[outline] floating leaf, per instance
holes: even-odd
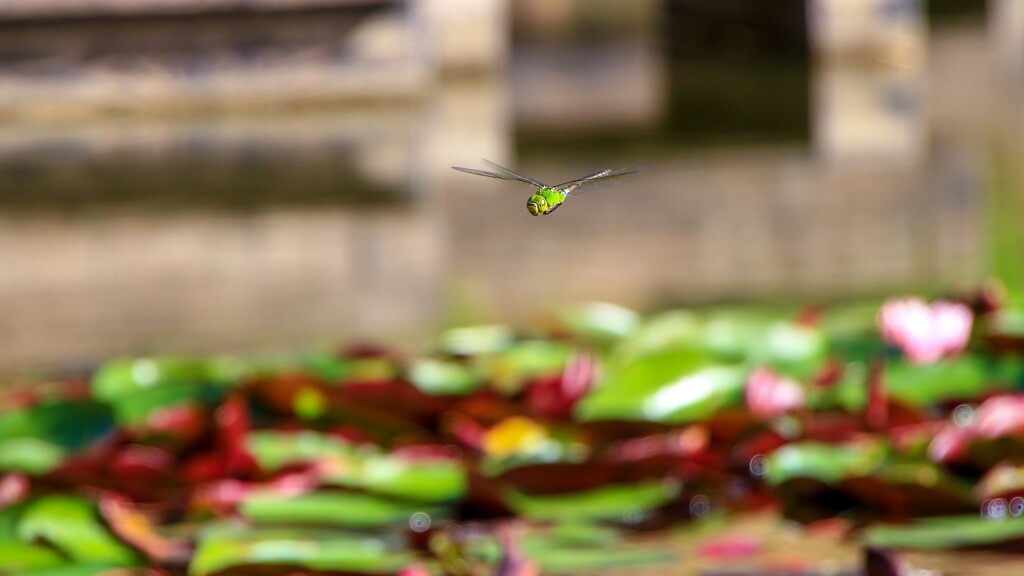
[[[416,387],[423,392],[429,394],[465,395],[480,388],[484,382],[472,368],[460,362],[426,358],[415,361],[411,366],[409,372],[409,378]]]
[[[93,396],[100,400],[114,401],[125,396],[129,396],[143,390],[149,390],[171,384],[191,383],[196,384],[227,384],[238,380],[246,374],[246,369],[242,364],[232,359],[164,358],[115,359],[103,365],[94,375],[92,381]]]
[[[644,321],[639,327],[615,346],[611,355],[616,366],[620,366],[641,357],[662,352],[675,350],[698,349],[704,347],[701,338],[703,331],[703,323],[695,313],[680,310],[662,313]]]
[[[464,356],[472,356],[497,353],[505,349],[513,343],[514,333],[509,327],[501,325],[482,325],[450,329],[442,334],[440,340],[441,349],[450,354]]]
[[[59,553],[51,548],[40,545],[7,540],[0,540],[0,574],[23,574],[32,571],[60,566],[67,563],[66,559]]]
[[[538,339],[517,342],[507,349],[498,354],[480,359],[482,369],[490,378],[496,389],[507,394],[513,394],[519,392],[528,380],[541,376],[559,374],[563,371],[571,356],[573,350],[568,346],[559,342]]]
[[[117,540],[100,520],[95,504],[83,499],[68,495],[49,495],[32,502],[23,513],[17,529],[20,537],[25,540],[41,539],[48,542],[78,562],[107,563],[114,565],[136,565],[140,559],[133,550]]]
[[[253,493],[243,500],[240,509],[243,516],[260,523],[295,523],[360,528],[369,528],[402,525],[416,512],[425,512],[433,517],[440,516],[440,511],[413,504],[392,501],[369,495],[356,493],[320,491],[293,497],[285,497],[271,493]]]
[[[1024,542],[1024,522],[1013,518],[1001,520],[991,520],[975,514],[970,515],[954,516],[921,519],[908,525],[897,526],[881,525],[868,528],[863,537],[868,545],[890,548],[934,549],[948,549],[990,546],[1011,542]]]
[[[786,445],[773,452],[768,458],[765,478],[771,484],[777,486],[788,480],[796,478],[811,478],[830,484],[836,483],[846,477],[855,475],[864,476],[879,468],[887,457],[888,451],[884,444],[878,442],[862,444],[833,445],[815,442],[800,442]]]
[[[189,576],[205,576],[221,572],[230,568],[254,570],[258,567],[277,566],[299,571],[360,573],[369,574],[394,574],[413,560],[413,554],[398,549],[397,543],[380,538],[344,532],[323,530],[245,529],[238,527],[212,527],[200,535],[197,551],[189,567]]]
[[[659,395],[676,384],[710,366],[707,358],[702,352],[690,350],[663,352],[646,356],[608,373],[603,381],[577,404],[576,415],[583,420],[638,420],[675,421],[672,414],[679,409],[685,410],[687,404],[695,408],[688,411],[696,418],[709,415],[720,406],[699,404],[704,396],[698,397],[696,404],[661,401],[674,399]],[[737,383],[736,401],[741,400],[743,380],[740,373]],[[716,395],[713,390],[705,388],[704,392],[712,396]],[[701,408],[712,410],[702,414]]]
[[[660,481],[628,485],[609,486],[588,491],[554,495],[530,496],[514,491],[507,492],[508,502],[516,512],[533,519],[566,521],[575,520],[602,520],[623,521],[632,514],[643,513],[668,503],[678,495],[681,489],[680,485],[674,482]]]
[[[951,400],[976,398],[997,390],[1001,383],[992,381],[985,361],[977,356],[972,355],[926,364],[916,364],[901,362],[893,362],[886,365],[884,377],[889,395],[894,399],[913,407],[924,407]]]
[[[572,333],[599,339],[618,339],[626,336],[636,329],[640,322],[639,316],[635,312],[614,304],[602,302],[593,302],[570,307],[561,313],[562,320]]]
[[[354,459],[356,448],[340,437],[309,430],[286,432],[264,430],[250,432],[245,439],[246,448],[256,460],[261,470],[268,472],[275,472],[287,466],[302,463],[309,463],[326,460],[337,460],[346,461]]]

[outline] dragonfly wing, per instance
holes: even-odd
[[[583,177],[565,182],[557,185],[556,188],[565,189],[570,191],[582,185],[598,181],[606,180],[632,174],[639,173],[641,169],[625,169],[617,170],[605,169]]]
[[[533,186],[538,186],[532,181],[512,175],[499,174],[476,169],[453,166],[452,168],[459,171],[471,174],[520,183]]]
[[[519,174],[486,159],[481,159],[487,164],[512,177],[518,181],[530,184],[539,187],[545,187],[545,185],[537,180]]]

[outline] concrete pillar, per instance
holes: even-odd
[[[1004,78],[1019,99],[1024,98],[1024,0],[990,0],[989,7],[989,23],[992,39],[997,57],[1000,76]]]
[[[511,26],[507,0],[413,0],[414,9],[420,18],[423,25],[421,31],[426,41],[424,47],[431,51],[436,64],[445,72],[468,72],[493,69],[504,65],[509,49],[509,33]]]
[[[926,32],[923,7],[919,0],[811,0],[807,6],[814,64],[812,105],[814,148],[819,155],[829,160],[862,159],[891,162],[917,161],[924,154],[927,136],[925,106],[925,54]]]

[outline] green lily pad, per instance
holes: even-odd
[[[592,392],[580,401],[576,409],[577,416],[584,420],[643,420],[668,423],[684,423],[708,418],[720,410],[741,403],[747,370],[737,366],[711,365],[703,353],[691,350],[665,352],[644,357],[611,374]]]
[[[133,569],[115,565],[100,563],[86,563],[84,564],[70,564],[20,573],[23,576],[105,576],[109,574],[113,576],[149,576],[150,572],[143,568]]]
[[[66,559],[58,552],[45,546],[8,540],[0,540],[0,574],[23,574],[29,571],[57,567],[67,563]]]
[[[34,474],[44,474],[59,465],[67,454],[89,445],[113,429],[114,423],[110,408],[102,404],[90,401],[57,401],[33,407],[26,410],[10,412],[0,415],[0,470],[14,470]]]
[[[830,484],[834,484],[849,476],[865,476],[880,468],[889,454],[888,446],[880,441],[871,444],[835,445],[816,442],[801,442],[789,444],[780,448],[771,454],[767,460],[765,479],[769,484],[777,486],[788,480],[798,478],[811,478]]]
[[[517,342],[499,354],[478,358],[481,371],[489,376],[495,388],[510,394],[518,392],[529,379],[541,376],[560,373],[565,367],[574,349],[563,343],[538,339]]]
[[[506,349],[513,343],[515,335],[511,328],[501,325],[480,325],[450,329],[442,334],[440,340],[441,349],[446,353],[463,356],[473,356],[497,353]]]
[[[121,359],[110,361],[97,370],[92,379],[92,392],[94,397],[101,400],[113,401],[124,396],[174,383],[189,383],[226,384],[239,380],[246,372],[245,365],[233,359],[225,359],[173,358],[160,358]]]
[[[7,471],[18,471],[33,475],[41,475],[51,471],[58,467],[67,455],[67,451],[50,441],[38,438],[15,438],[13,439],[0,439],[0,470]]]
[[[52,495],[43,497],[31,503],[24,512],[18,525],[18,534],[21,539],[27,541],[38,539],[45,540],[77,562],[86,563],[105,563],[128,566],[138,565],[140,558],[134,551],[114,537],[100,519],[95,505],[87,500],[68,495]]]
[[[282,529],[243,529],[239,527],[214,527],[200,535],[197,549],[188,569],[189,576],[205,576],[233,568],[268,566],[287,566],[315,572],[336,572],[378,574],[394,574],[413,560],[413,554],[399,549],[399,543],[376,537],[337,531],[309,530],[298,531]]]
[[[245,498],[240,507],[242,515],[257,523],[307,524],[355,528],[379,528],[406,524],[412,515],[422,511],[433,518],[442,515],[440,510],[409,503],[392,501],[366,494],[342,492],[320,491],[293,497],[286,497],[271,493],[255,493]]]
[[[321,461],[326,459],[335,460],[355,460],[356,448],[341,438],[309,430],[293,432],[268,431],[253,431],[246,436],[246,447],[264,472],[275,472],[287,466],[300,463]]]
[[[870,545],[891,548],[934,549],[952,549],[995,545],[1010,541],[1024,541],[1024,522],[1012,517],[1002,520],[991,520],[975,514],[970,515],[929,518],[922,519],[908,525],[892,526],[880,525],[869,528],[864,535],[865,541]]]
[[[410,461],[385,455],[369,456],[362,462],[356,478],[342,479],[338,484],[362,488],[370,492],[416,502],[439,503],[455,501],[465,495],[467,488],[467,482],[465,473],[460,462],[453,460]],[[327,478],[329,483],[337,479],[334,475]]]
[[[927,364],[913,364],[900,361],[892,362],[886,366],[884,376],[888,392],[891,397],[913,407],[923,407],[950,400],[976,398],[994,390],[988,364],[984,359],[974,355]]]
[[[469,366],[460,362],[426,358],[415,361],[409,369],[409,379],[418,389],[427,394],[444,395],[464,395],[477,390],[484,384],[483,379]]]
[[[337,437],[307,430],[298,432],[257,431],[249,434],[246,444],[263,471],[274,472],[287,466],[307,462],[331,461],[339,465],[329,467],[323,482],[327,484],[361,489],[378,494],[418,502],[448,502],[462,497],[466,490],[466,479],[461,463],[455,460],[410,460],[391,456],[368,447],[358,448]]]
[[[696,313],[678,310],[663,313],[646,320],[634,331],[615,345],[610,354],[613,366],[621,366],[642,357],[663,352],[676,350],[699,349],[703,347],[701,337],[703,333],[703,323]]]
[[[635,312],[614,304],[602,302],[592,302],[569,307],[561,312],[561,318],[570,331],[576,334],[597,339],[612,340],[622,338],[633,332],[640,325],[640,318]]]
[[[509,505],[518,513],[531,519],[564,521],[583,520],[602,520],[621,521],[629,515],[653,509],[670,502],[680,493],[681,487],[677,482],[649,482],[630,485],[614,485],[587,491],[545,496],[527,495],[510,489],[506,495]]]

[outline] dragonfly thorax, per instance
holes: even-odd
[[[530,196],[527,203],[527,209],[533,215],[537,215],[546,214],[550,212],[564,201],[566,196],[565,192],[556,188],[543,187],[538,189],[536,193]]]

